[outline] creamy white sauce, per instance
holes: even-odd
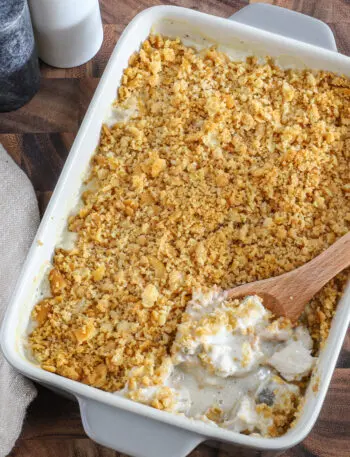
[[[74,249],[78,236],[76,232],[73,232],[69,231],[67,225],[62,231],[62,233],[57,245],[58,248],[61,248],[69,251],[70,250]]]
[[[268,363],[276,369],[280,373],[282,377],[288,381],[300,380],[310,372],[314,362],[309,350],[304,346],[302,340],[289,342],[288,345],[275,352],[269,360]]]
[[[210,335],[203,338],[203,345],[206,350],[209,364],[214,367],[216,375],[225,378],[229,376],[239,376],[250,372],[257,366],[264,356],[259,343],[256,339],[247,339],[245,335],[233,334],[223,327],[214,335]],[[244,365],[244,359],[247,359]]]
[[[255,392],[263,381],[267,379],[271,373],[269,369],[264,367],[249,374],[243,378],[236,378],[232,377],[224,380],[216,376],[208,377],[201,367],[197,367],[197,369],[192,370],[185,367],[176,367],[174,371],[167,382],[176,389],[182,388],[186,388],[188,392],[190,400],[191,400],[186,414],[190,417],[202,417],[212,406],[217,406],[226,411],[230,411],[239,401],[242,396],[247,392]]]
[[[123,106],[110,106],[103,122],[109,127],[113,127],[117,123],[126,122],[137,115],[138,113],[137,103],[137,99],[133,97],[130,97]]]
[[[301,379],[310,373],[316,360],[311,356],[312,340],[306,328],[302,326],[293,327],[290,321],[282,318],[273,320],[270,312],[265,308],[258,297],[247,297],[240,303],[228,301],[226,294],[217,289],[212,289],[206,294],[196,291],[187,308],[183,321],[179,326],[173,347],[171,361],[164,372],[163,385],[138,389],[138,400],[150,405],[164,386],[169,387],[174,400],[171,411],[183,413],[190,417],[216,424],[210,420],[212,409],[220,413],[219,426],[240,432],[257,433],[267,437],[273,421],[259,410],[258,405],[264,403],[269,406],[283,409],[288,403],[292,395],[300,395],[299,388],[291,382]],[[122,394],[129,395],[131,391],[126,387]]]

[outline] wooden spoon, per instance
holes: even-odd
[[[238,298],[249,295],[258,295],[263,301],[264,306],[270,310],[277,316],[284,316],[293,320],[297,320],[300,316],[309,300],[330,280],[340,272],[350,265],[350,231],[326,250],[309,262],[298,268],[282,275],[264,280],[259,281],[246,284],[236,287],[227,291],[229,298]]]

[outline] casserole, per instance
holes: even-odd
[[[240,55],[254,54],[261,57],[268,54],[288,64],[349,74],[350,70],[349,59],[332,52],[256,29],[251,27],[180,8],[166,7],[157,7],[145,11],[136,17],[124,32],[111,58],[75,141],[61,177],[33,244],[4,322],[2,338],[2,344],[5,355],[11,364],[27,376],[51,387],[60,389],[77,397],[79,401],[85,430],[96,441],[125,453],[141,457],[174,456],[184,456],[200,442],[207,440],[220,441],[233,445],[249,455],[254,455],[257,449],[268,455],[287,449],[302,440],[310,430],[317,417],[323,401],[350,317],[350,313],[346,306],[350,293],[348,287],[334,318],[328,342],[321,354],[316,379],[312,381],[307,393],[305,407],[296,426],[282,437],[270,439],[241,435],[201,424],[186,418],[170,415],[73,381],[44,371],[31,362],[27,355],[22,341],[26,333],[32,307],[40,297],[43,276],[50,262],[54,248],[61,236],[68,216],[79,200],[82,179],[88,167],[93,148],[98,142],[101,125],[110,104],[114,99],[117,84],[130,56],[153,29],[165,35],[187,37],[205,44],[218,43],[227,47],[239,49]],[[312,385],[317,379],[319,386],[317,393],[313,392]]]

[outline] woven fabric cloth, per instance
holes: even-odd
[[[27,176],[15,163],[0,144],[0,288],[0,323],[1,323],[21,268],[39,223],[39,212],[36,197],[32,186]],[[36,390],[33,384],[12,368],[5,359],[0,348],[0,457],[6,457],[13,447],[21,431],[27,407],[36,395]]]

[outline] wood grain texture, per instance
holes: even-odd
[[[227,17],[248,4],[249,0],[175,0],[171,1],[149,0],[100,0],[101,10],[104,26],[104,42],[96,56],[88,63],[72,69],[56,69],[41,63],[42,83],[39,92],[32,101],[18,111],[0,115],[0,140],[13,158],[29,176],[32,181],[38,197],[41,213],[45,209],[80,124],[119,35],[135,14],[148,7],[163,3],[187,7],[223,17]],[[84,433],[77,404],[38,386],[38,397],[29,408],[22,434],[10,457],[124,457],[118,453],[93,443]],[[283,457],[350,457],[350,335],[348,334],[320,417],[312,432],[304,442],[283,454]],[[340,52],[350,55],[350,0],[265,0],[267,2],[308,14],[328,23],[333,31]],[[211,448],[203,444],[191,453],[191,457],[233,457],[232,453]]]
[[[23,107],[14,112],[1,114],[0,119],[0,133],[28,132],[32,133],[47,132],[76,132],[78,127],[79,101],[79,81],[75,79],[50,79],[42,78],[39,91],[33,99]]]

